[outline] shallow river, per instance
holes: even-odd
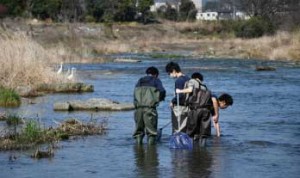
[[[85,64],[71,65],[77,68],[78,79],[86,83],[93,84],[96,92],[79,94],[56,94],[39,97],[33,100],[36,104],[24,104],[18,109],[6,109],[6,112],[12,112],[24,116],[34,118],[38,116],[45,125],[57,126],[55,123],[71,117],[75,117],[81,120],[89,120],[92,113],[94,118],[107,120],[109,129],[105,135],[97,136],[91,136],[59,143],[59,148],[55,150],[55,156],[51,159],[34,160],[30,158],[33,150],[21,152],[17,151],[0,152],[0,178],[16,177],[20,178],[39,177],[72,177],[76,178],[89,177],[209,177],[231,178],[236,177],[258,177],[287,178],[300,177],[300,151],[300,65],[291,62],[257,61],[251,61],[227,59],[200,59],[194,60],[180,59],[176,60],[180,65],[185,74],[190,75],[194,72],[199,71],[204,75],[204,81],[213,92],[218,95],[225,91],[234,97],[234,105],[220,112],[220,123],[222,131],[222,138],[215,137],[215,129],[212,130],[213,137],[209,139],[205,148],[196,147],[192,150],[173,150],[168,148],[168,142],[171,131],[170,125],[163,130],[162,142],[156,146],[148,148],[146,144],[139,148],[135,147],[134,141],[131,136],[134,126],[133,111],[119,112],[53,112],[53,102],[61,101],[102,97],[124,102],[131,102],[134,86],[137,80],[143,76],[146,68],[153,65],[160,69],[160,77],[167,91],[166,101],[161,103],[158,108],[159,118],[159,128],[170,121],[170,110],[167,103],[173,98],[174,80],[168,77],[163,68],[169,59],[150,59],[144,56],[135,56],[143,60],[139,63],[121,63]],[[276,71],[255,72],[255,65],[265,65],[276,67]],[[10,160],[12,156],[16,159]]]

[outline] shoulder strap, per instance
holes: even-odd
[[[201,86],[205,87],[206,90],[208,90],[207,86],[206,85],[201,83],[200,81],[196,80],[199,84],[199,89],[201,89]]]

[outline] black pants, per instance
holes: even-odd
[[[197,109],[191,109],[188,115],[187,128],[187,132],[186,132],[191,138],[195,138],[198,137],[198,138],[203,137],[207,137],[211,135],[211,127],[210,112],[208,109],[204,108],[199,108]]]

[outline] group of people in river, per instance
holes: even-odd
[[[192,139],[194,143],[199,143],[203,146],[206,142],[206,140],[211,134],[211,121],[216,131],[216,136],[221,137],[221,131],[219,123],[219,109],[224,109],[233,104],[233,99],[229,94],[225,93],[222,94],[218,97],[212,93],[203,82],[203,75],[198,72],[193,73],[190,78],[182,72],[178,63],[174,62],[170,62],[164,67],[167,73],[170,77],[175,78],[175,88],[174,92],[175,94],[169,105],[172,111],[172,133],[184,132]],[[159,74],[159,70],[156,67],[152,66],[146,69],[146,75],[138,80],[134,90],[134,101],[135,111],[134,115],[135,125],[135,130],[132,136],[135,138],[138,145],[143,144],[143,138],[147,135],[147,144],[152,145],[156,144],[158,133],[157,127],[158,123],[158,114],[156,108],[160,102],[164,100],[166,96],[166,92],[160,79],[158,78]]]

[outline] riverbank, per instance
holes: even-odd
[[[191,52],[192,56],[208,57],[251,58],[273,60],[300,60],[300,31],[288,32],[278,32],[273,36],[265,36],[260,38],[248,39],[235,38],[233,34],[224,32],[219,23],[197,22],[193,23],[183,22],[179,23],[171,22],[164,22],[160,24],[156,24],[144,25],[136,23],[109,24],[111,25],[96,23],[53,23],[34,20],[22,20],[16,21],[5,19],[2,23],[2,31],[14,31],[23,32],[39,44],[51,52],[57,54],[62,58],[57,61],[74,62],[101,62],[106,59],[95,58],[93,54],[131,53],[156,52],[163,52],[186,51]]]
[[[10,88],[14,88],[20,85],[34,85],[42,83],[65,82],[65,77],[59,76],[56,72],[61,62],[68,63],[77,63],[104,62],[109,60],[103,57],[96,57],[104,54],[123,53],[158,53],[172,54],[176,55],[185,53],[194,58],[233,58],[252,59],[275,60],[287,60],[300,61],[300,31],[289,32],[279,32],[273,36],[269,36],[253,39],[244,39],[236,38],[230,33],[221,32],[217,33],[220,28],[217,23],[198,22],[194,23],[183,23],[165,22],[158,24],[143,25],[138,23],[106,24],[90,23],[86,24],[80,23],[56,23],[22,19],[16,20],[6,19],[2,19],[1,24],[0,47],[1,57],[0,61],[2,68],[0,85]]]

